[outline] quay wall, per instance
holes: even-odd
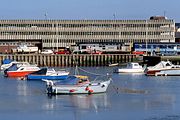
[[[178,55],[176,56],[144,56],[143,59],[143,63],[146,64],[148,65],[146,66],[153,66],[157,64],[161,61],[171,61],[173,64],[180,65],[180,56]]]
[[[5,59],[11,59],[17,61],[19,61],[28,62],[32,64],[36,64],[39,66],[58,66],[62,66],[71,67],[76,65],[77,64],[79,66],[106,66],[110,63],[117,63],[122,64],[120,63],[134,62],[139,60],[139,56],[138,55],[128,54],[105,54],[99,55],[83,54],[79,54],[61,55],[56,55],[58,54],[53,55],[37,54],[4,54],[0,55],[0,64],[2,64],[2,61]]]

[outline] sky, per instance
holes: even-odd
[[[174,19],[176,23],[177,22],[180,22],[180,16],[179,12],[180,6],[180,0],[0,0],[1,4],[0,5],[0,19],[67,19],[79,20],[86,19],[107,19],[130,20],[134,20],[149,19],[151,15],[152,16],[159,15],[165,15],[169,19]]]

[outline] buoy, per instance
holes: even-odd
[[[71,92],[71,93],[75,91],[76,90],[72,89],[68,91]]]
[[[89,89],[88,85],[85,89],[87,92]]]
[[[91,94],[92,92],[93,94],[93,90],[92,90],[87,91]]]

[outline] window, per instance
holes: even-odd
[[[86,46],[82,46],[82,49],[86,49]]]

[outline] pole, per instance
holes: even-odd
[[[116,19],[116,14],[114,12],[113,16],[114,20],[114,38],[112,39],[115,39],[111,42],[115,42],[116,36],[116,21],[115,23]]]
[[[147,37],[148,31],[147,33],[148,24],[146,19],[145,29],[146,27],[146,34],[145,38],[146,42],[146,56],[148,53],[148,46]]]
[[[57,51],[58,53],[58,23],[56,21],[56,41],[57,39],[56,43]]]

